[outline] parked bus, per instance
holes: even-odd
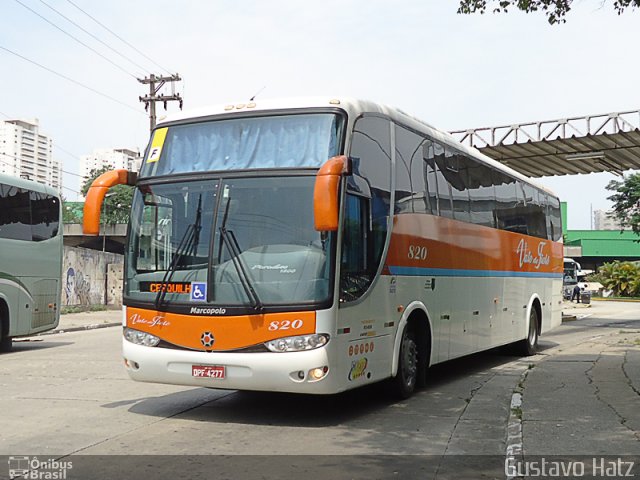
[[[0,351],[9,351],[12,345],[12,338],[30,335],[52,329],[58,325],[61,287],[63,244],[61,217],[61,202],[58,194],[53,188],[28,180],[0,174]]]
[[[139,176],[120,169],[100,176],[90,189],[85,206],[85,232],[98,234],[101,203],[108,188],[116,184],[135,185],[125,264],[123,356],[130,377],[139,381],[233,389],[329,394],[390,378],[400,396],[407,397],[425,380],[427,366],[516,341],[524,354],[535,353],[539,335],[561,322],[562,251],[559,198],[518,173],[461,144],[445,134],[399,110],[364,101],[303,99],[230,105],[175,115],[159,123],[152,135]]]
[[[578,273],[581,269],[581,265],[574,260],[570,258],[564,258],[563,261],[564,268],[563,287],[563,295],[565,299],[570,299],[572,296],[573,289],[578,282]]]

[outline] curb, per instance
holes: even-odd
[[[524,383],[529,373],[529,368],[520,375],[518,383],[513,391],[510,403],[510,411],[507,423],[507,431],[505,465],[515,466],[524,459],[524,450],[522,426],[522,406],[524,391]],[[507,480],[514,480],[515,477],[507,475]]]
[[[74,327],[67,328],[57,329],[51,331],[39,333],[38,336],[49,335],[72,332],[90,330],[112,327],[116,326],[120,326],[123,324],[120,322],[110,322],[112,323],[95,324],[91,324],[82,326]]]
[[[607,302],[621,302],[636,303],[640,302],[640,298],[630,298],[618,297],[614,298],[602,297],[592,297],[591,299],[592,301]]]

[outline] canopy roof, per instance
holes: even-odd
[[[504,126],[469,129],[450,132],[460,143],[477,148],[486,155],[530,177],[568,175],[597,172],[608,172],[619,174],[628,169],[640,169],[640,110],[535,122]]]

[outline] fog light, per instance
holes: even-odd
[[[309,376],[312,381],[316,381],[321,379],[326,375],[328,371],[328,367],[327,366],[323,366],[323,367],[314,368],[309,371]]]
[[[301,381],[302,380],[305,378],[305,374],[304,371],[298,371],[298,377]]]
[[[135,370],[139,369],[139,365],[137,362],[129,360],[125,358],[124,359],[124,363],[126,368]]]

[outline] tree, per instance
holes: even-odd
[[[622,181],[614,180],[610,181],[606,189],[616,193],[607,198],[613,202],[613,217],[617,219],[623,228],[631,227],[635,234],[640,235],[640,174],[636,173],[624,177]]]
[[[601,283],[608,289],[613,291],[616,296],[620,296],[627,297],[637,295],[640,291],[640,269],[636,263],[630,262],[625,262],[615,261],[612,263],[605,263],[599,268],[598,273],[601,279]]]
[[[69,202],[63,195],[62,201],[63,224],[73,224],[82,223],[82,213],[81,209],[77,207],[78,202]]]
[[[129,221],[129,215],[131,207],[133,192],[133,187],[125,185],[118,185],[111,188],[104,199],[102,214],[107,218],[101,220],[109,224],[126,223]],[[102,174],[114,168],[107,166],[99,169],[94,169],[89,173],[89,177],[84,183],[81,190],[82,194],[86,197],[89,188],[94,180]]]
[[[460,14],[472,14],[477,12],[481,14],[485,13],[489,3],[494,6],[493,13],[507,12],[511,6],[527,13],[542,11],[547,15],[549,24],[566,23],[565,15],[570,11],[573,0],[461,0],[457,12]],[[640,0],[613,0],[613,8],[618,14],[622,14],[627,8],[635,8],[640,7]]]

